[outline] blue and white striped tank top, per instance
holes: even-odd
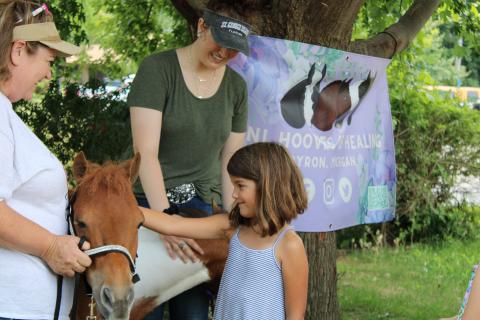
[[[275,257],[275,248],[287,231],[294,228],[288,226],[279,234],[272,247],[260,250],[248,248],[240,242],[238,236],[239,228],[230,240],[229,252],[225,267],[220,284],[214,315],[214,320],[280,320],[285,319],[284,292],[282,270]]]

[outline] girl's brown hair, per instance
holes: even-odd
[[[264,142],[248,145],[238,150],[231,158],[227,166],[229,175],[255,181],[257,189],[257,216],[252,219],[242,218],[238,206],[234,207],[229,215],[230,223],[234,227],[241,225],[258,225],[262,236],[272,235],[276,233],[299,214],[303,213],[307,206],[308,202],[300,170],[284,147],[277,143]]]
[[[22,0],[0,0],[0,82],[4,82],[10,77],[9,64],[12,45],[13,34],[13,30],[15,26],[53,21],[52,16],[44,11],[34,17],[32,14],[33,11],[41,6],[41,4],[34,2]],[[41,45],[39,42],[27,42],[27,52],[30,54],[34,54]]]

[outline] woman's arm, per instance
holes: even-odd
[[[463,315],[462,320],[476,320],[480,319],[480,277],[478,274],[478,268],[473,281],[472,287],[465,310]]]
[[[145,217],[144,226],[152,230],[163,234],[172,235],[189,238],[204,239],[214,239],[223,238],[227,229],[229,229],[229,222],[227,214],[218,214],[204,218],[186,218],[175,215],[169,215],[164,213],[151,210],[146,208],[140,207]]]
[[[163,176],[158,156],[162,124],[162,112],[154,109],[135,107],[131,107],[130,110],[132,133],[134,151],[140,153],[141,157],[141,162],[139,171],[139,175],[142,186],[151,208],[158,211],[162,211],[170,206],[166,194]]]
[[[295,232],[288,232],[280,243],[277,250],[278,250],[277,256],[279,257],[281,263],[285,294],[285,304],[286,320],[297,320],[304,319],[307,301],[308,283],[308,262],[304,246],[300,237]]]
[[[35,223],[19,214],[9,207],[4,201],[0,201],[0,246],[32,255],[37,256],[43,259],[55,273],[68,276],[73,276],[75,272],[83,272],[91,263],[91,259],[84,253],[78,249],[79,238],[74,236],[57,236]],[[89,249],[89,244],[85,243],[82,249],[86,250]]]
[[[230,159],[233,154],[244,145],[245,133],[241,133],[231,132],[223,148],[222,153],[222,199],[223,207],[227,212],[231,210],[232,205],[233,201],[232,194],[233,190],[233,186],[230,180],[229,175],[227,171],[227,166]]]

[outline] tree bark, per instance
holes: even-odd
[[[309,283],[308,298],[306,314],[306,319],[317,320],[336,320],[340,318],[340,314],[339,305],[337,297],[336,246],[336,236],[335,232],[327,232],[325,233],[300,233],[306,249],[309,262]]]
[[[389,27],[385,31],[366,40],[351,41],[353,27],[358,13],[366,0],[245,0],[241,3],[251,11],[244,20],[253,26],[254,33],[260,35],[314,44],[379,57],[390,58],[396,53],[404,50],[420,30],[438,6],[441,0],[415,0],[405,14],[400,18],[398,22]],[[309,293],[306,319],[319,320],[336,320],[340,318],[339,304],[337,299],[336,246],[336,236],[334,231],[325,233],[301,233],[307,251],[309,262]],[[195,18],[185,16],[190,23],[194,23],[206,4],[207,0],[172,0],[181,13],[186,11],[198,13]]]

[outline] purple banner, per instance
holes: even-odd
[[[309,200],[309,209],[293,223],[297,230],[308,232],[330,231],[365,223],[376,223],[393,219],[395,208],[396,172],[391,116],[386,73],[389,60],[367,56],[291,41],[255,36],[250,37],[251,56],[238,55],[229,65],[244,77],[248,86],[249,96],[249,120],[247,136],[247,143],[262,141],[277,141],[288,148],[302,171]]]

